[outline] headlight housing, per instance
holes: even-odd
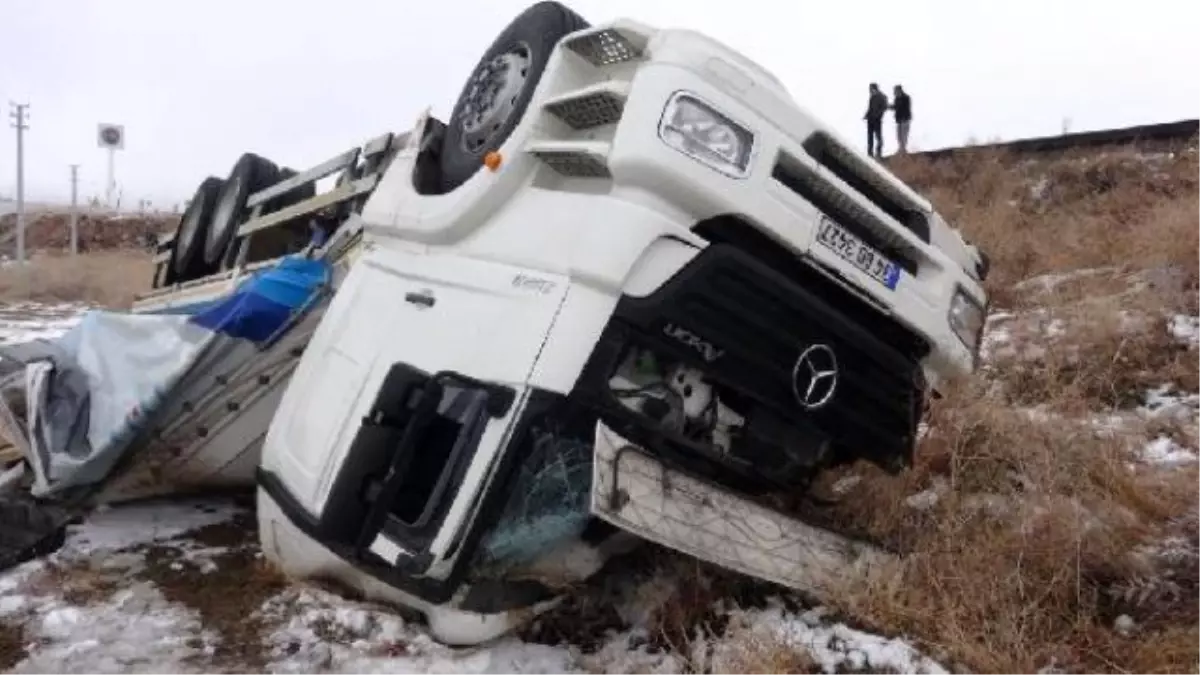
[[[977,354],[985,319],[985,308],[962,288],[958,286],[951,301],[948,313],[948,322],[952,330],[968,349]]]
[[[755,139],[753,134],[692,94],[685,92],[676,92],[669,100],[663,112],[659,127],[659,136],[668,146],[726,175],[737,178],[745,177],[748,173]]]

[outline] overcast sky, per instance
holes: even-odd
[[[69,163],[81,163],[81,195],[103,195],[106,159],[95,140],[98,121],[125,124],[127,148],[117,156],[117,177],[128,204],[145,197],[159,204],[185,199],[206,174],[225,176],[237,155],[248,149],[302,169],[386,130],[406,130],[426,104],[444,118],[470,69],[494,36],[529,0],[50,0],[0,0],[0,107],[12,100],[31,103],[26,160],[27,200],[64,199],[69,193]],[[867,82],[902,83],[914,98],[912,145],[918,149],[960,144],[967,139],[1012,138],[1059,133],[1067,118],[1073,131],[1200,117],[1200,76],[1197,72],[1196,3],[1160,0],[832,0],[817,2],[766,0],[575,0],[571,5],[594,24],[623,15],[660,27],[688,27],[710,34],[774,71],[797,100],[855,141],[861,137]],[[16,184],[14,130],[0,126],[0,197],[12,197]],[[884,134],[889,152],[894,144],[890,120]]]

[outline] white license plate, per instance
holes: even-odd
[[[900,278],[900,267],[877,250],[843,228],[828,217],[822,216],[817,236],[817,241],[854,265],[887,288],[894,290]]]

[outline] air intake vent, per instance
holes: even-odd
[[[640,36],[634,36],[616,28],[603,28],[582,34],[567,40],[566,47],[597,67],[608,66],[640,59],[644,53],[644,38],[639,40]]]
[[[626,90],[618,88],[615,84],[603,83],[556,97],[544,104],[544,109],[576,130],[584,130],[617,123],[622,115],[626,98]]]
[[[607,155],[610,147],[608,143],[594,142],[558,142],[546,141],[532,144],[525,149],[555,171],[564,176],[578,178],[611,178],[611,174],[607,166]]]
[[[831,136],[823,132],[816,132],[803,143],[803,147],[814,160],[916,235],[927,244],[930,240],[930,227],[925,207],[906,193],[903,188],[897,185],[876,166],[860,157]]]
[[[911,274],[916,275],[918,270],[918,255],[909,243],[905,241],[871,210],[865,207],[856,199],[834,184],[800,159],[781,153],[772,174],[773,179],[806,200],[827,216],[856,236],[886,255]]]

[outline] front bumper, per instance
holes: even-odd
[[[893,557],[876,548],[807,524],[668,465],[600,423],[596,435],[592,511],[597,517],[638,536],[723,567],[820,597],[850,580],[852,575],[866,575],[885,566]]]

